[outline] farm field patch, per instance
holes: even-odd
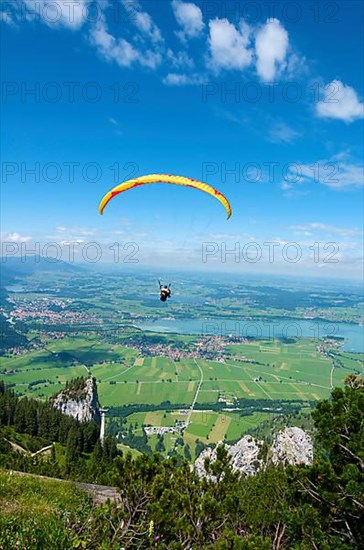
[[[145,357],[138,350],[119,343],[98,342],[97,338],[77,336],[46,341],[43,348],[18,355],[1,357],[0,370],[2,378],[20,394],[47,397],[62,388],[68,379],[91,373],[98,381],[100,401],[103,407],[120,406],[131,403],[158,405],[166,401],[189,407],[193,400],[202,374],[202,383],[197,398],[197,405],[215,404],[221,399],[232,402],[236,399],[269,399],[316,400],[328,396],[332,385],[341,385],[348,374],[354,371],[363,372],[363,358],[361,354],[335,352],[335,361],[319,352],[316,340],[301,340],[288,344],[277,341],[256,341],[227,345],[225,362],[198,358],[199,369],[194,359],[182,358],[178,362],[163,356]]]

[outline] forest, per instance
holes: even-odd
[[[24,481],[24,493],[19,490],[19,482],[13,483],[6,472],[1,473],[0,548],[13,548],[18,543],[27,548],[147,549],[152,548],[177,550],[190,548],[260,550],[308,549],[345,550],[364,547],[363,517],[364,504],[364,380],[351,374],[346,380],[344,388],[333,389],[330,399],[320,401],[312,413],[315,444],[314,463],[310,466],[273,467],[269,464],[255,476],[243,476],[231,468],[226,450],[218,446],[216,462],[204,465],[217,481],[198,477],[187,460],[164,459],[157,453],[143,454],[133,459],[130,454],[117,453],[110,442],[102,448],[94,439],[94,428],[86,423],[82,429],[74,420],[63,418],[43,404],[24,399],[20,400],[1,385],[0,400],[2,440],[1,447],[1,463],[4,468],[25,469],[76,479],[94,480],[98,471],[112,485],[118,488],[120,499],[118,503],[107,503],[97,508],[75,490],[62,511],[58,510],[57,503],[65,489],[51,486],[48,493],[43,481]],[[48,440],[55,438],[65,444],[67,461],[78,466],[63,470],[53,455],[35,462],[13,458],[17,453],[6,447],[6,429]],[[24,518],[17,503],[22,500],[22,509],[32,506],[32,514]],[[52,518],[49,530],[43,521],[52,505]],[[37,490],[27,491],[28,483],[37,486]],[[46,499],[46,505],[35,501]]]

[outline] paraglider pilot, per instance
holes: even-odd
[[[159,282],[160,296],[160,300],[164,302],[169,298],[171,297],[171,282],[167,287],[166,285],[162,285],[160,281],[157,282]]]

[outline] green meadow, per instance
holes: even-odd
[[[194,411],[191,416],[190,423],[183,433],[183,443],[189,445],[192,456],[194,456],[197,439],[206,445],[223,441],[232,441],[238,439],[255,428],[260,424],[272,416],[268,413],[264,413],[258,412],[248,416],[242,416],[238,413],[228,412],[217,412],[205,410],[207,411]],[[166,411],[161,410],[149,412],[139,412],[131,414],[127,418],[126,427],[128,431],[130,427],[135,435],[142,435],[143,426],[155,426],[172,427],[176,425],[176,421],[181,421],[186,420],[188,411]],[[163,435],[163,441],[165,448],[164,454],[166,454],[174,448],[179,435],[176,433],[168,433]],[[158,440],[157,435],[150,435],[148,438],[148,443],[154,451]],[[124,444],[124,450],[128,449]]]
[[[363,355],[335,351],[335,360],[325,357],[317,351],[317,342],[310,340],[300,340],[291,344],[285,344],[278,341],[257,342],[227,345],[224,363],[202,359],[182,359],[176,362],[166,357],[143,357],[137,350],[121,344],[98,343],[96,338],[73,337],[45,342],[43,348],[20,355],[0,357],[1,377],[20,394],[45,397],[60,389],[69,379],[91,373],[98,380],[99,395],[102,406],[121,406],[129,403],[150,404],[157,405],[167,400],[174,404],[190,406],[199,387],[196,404],[215,404],[219,398],[230,402],[235,398],[261,399],[316,400],[328,396],[332,385],[340,385],[350,372],[363,372]]]
[[[208,408],[218,403],[233,404],[236,399],[262,400],[315,401],[329,396],[332,385],[341,385],[350,372],[363,372],[363,355],[336,351],[332,357],[325,356],[317,350],[317,340],[299,340],[290,344],[277,341],[254,341],[242,344],[231,344],[225,347],[224,362],[201,359],[182,359],[176,362],[166,357],[145,357],[136,349],[126,346],[123,338],[117,343],[101,342],[96,337],[76,337],[45,341],[42,348],[16,356],[2,356],[0,362],[1,377],[20,395],[47,398],[63,388],[67,380],[90,373],[97,379],[100,404],[104,407],[116,407],[129,404],[162,406],[165,401],[181,406],[181,411],[167,411],[161,410],[135,413],[128,416],[127,421],[136,435],[142,435],[142,425],[169,427],[175,425],[177,420],[186,421],[190,406],[195,403],[182,439],[194,455],[197,438],[205,444],[234,440],[253,429],[269,417],[269,413],[259,412],[246,416],[227,411],[213,411]],[[175,446],[178,434],[165,434],[163,438],[166,453]],[[148,443],[153,449],[158,441],[157,435],[149,436]]]

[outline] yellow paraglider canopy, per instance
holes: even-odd
[[[230,204],[227,198],[217,190],[205,183],[194,179],[182,176],[178,176],[167,174],[151,174],[131,179],[118,185],[105,194],[99,205],[99,210],[100,214],[103,214],[104,209],[111,199],[117,195],[126,191],[145,184],[164,183],[179,185],[195,188],[207,193],[219,200],[226,210],[227,214],[227,219],[229,219],[232,213]]]

